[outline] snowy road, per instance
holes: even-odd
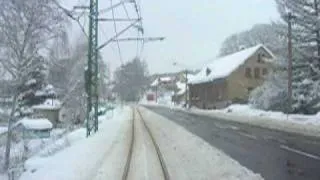
[[[95,180],[110,179],[147,180],[155,179],[194,180],[200,179],[205,180],[217,179],[222,180],[261,180],[260,175],[253,173],[220,151],[212,147],[204,141],[190,133],[180,126],[163,117],[156,114],[143,108],[139,108],[141,114],[134,110],[134,118],[126,122],[126,126],[120,134],[121,137],[109,152],[103,160],[103,164],[99,169],[97,174]],[[129,161],[126,157],[131,157]],[[133,151],[130,152],[131,146]]]
[[[168,179],[163,176],[166,171],[167,170],[163,170],[157,153],[156,146],[153,141],[152,136],[147,129],[147,126],[145,126],[144,121],[141,116],[141,115],[138,111],[134,111],[134,133],[133,137],[134,137],[131,151],[130,164],[128,164],[128,168],[127,175],[125,179],[129,180],[152,179],[157,180],[161,180]]]
[[[239,123],[221,120],[206,116],[192,114],[177,110],[173,110],[163,107],[150,107],[148,108],[180,125],[200,137],[213,146],[220,149],[246,167],[252,170],[253,172],[261,174],[266,180],[275,180],[279,179],[284,180],[298,180],[302,179],[313,180],[320,180],[320,139],[282,132],[261,128]]]

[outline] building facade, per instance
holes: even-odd
[[[203,68],[201,72],[192,79],[189,84],[190,94],[189,92],[190,105],[193,106],[204,109],[211,109],[222,108],[232,103],[246,103],[250,93],[253,89],[259,86],[264,82],[265,78],[272,70],[272,62],[274,58],[272,52],[262,45],[258,45],[224,57],[214,60],[212,64]]]

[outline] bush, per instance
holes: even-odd
[[[261,86],[254,89],[250,95],[249,100],[249,104],[250,104],[255,108],[265,110],[269,110],[287,112],[287,92],[286,83],[282,80],[278,79],[278,81],[267,81]]]

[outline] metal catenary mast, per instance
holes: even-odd
[[[113,4],[111,0],[111,6],[107,8],[103,9],[99,11],[98,6],[98,0],[90,0],[90,7],[76,7],[76,9],[85,9],[89,8],[89,27],[88,42],[89,46],[88,51],[88,59],[87,66],[85,72],[85,85],[87,97],[87,108],[86,117],[87,137],[98,130],[98,119],[99,97],[98,87],[99,85],[99,66],[98,68],[99,60],[99,50],[100,50],[109,44],[113,42],[118,42],[119,54],[121,54],[119,42],[130,41],[139,41],[146,42],[164,40],[164,37],[149,37],[145,38],[141,37],[131,37],[122,39],[118,39],[118,37],[125,33],[125,32],[133,27],[135,27],[139,32],[143,34],[143,29],[141,21],[141,16],[138,11],[137,4],[135,0],[121,0],[119,3]],[[98,36],[99,22],[102,21],[109,22],[114,22],[115,30],[115,35],[113,36],[105,42],[99,45],[98,42]],[[126,12],[127,18],[115,18],[114,11],[112,10],[120,6],[122,6]],[[137,14],[137,17],[134,18],[130,17],[125,6],[126,3],[133,3]],[[132,22],[123,29],[117,32],[116,22]],[[112,11],[113,18],[103,18],[99,17],[99,14],[105,13],[111,11]]]
[[[98,0],[90,0],[89,13],[89,34],[88,41],[89,45],[88,50],[88,57],[87,68],[85,72],[85,82],[87,97],[87,111],[86,115],[87,137],[94,131],[95,133],[98,129],[98,106],[99,102],[98,83],[98,71],[99,73],[98,64]]]

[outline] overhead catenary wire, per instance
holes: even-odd
[[[134,6],[134,8],[136,12],[138,18],[141,19],[142,15],[141,17],[141,8],[138,4],[136,0],[133,0]],[[141,21],[140,20],[139,24],[141,28],[142,29],[138,29],[138,37],[142,37],[142,39],[143,39],[144,36],[143,22]],[[145,41],[143,40],[142,41],[141,39],[141,43],[140,52],[137,48],[137,56],[141,56],[142,52],[143,52],[144,46]],[[137,43],[138,45],[138,42]]]
[[[75,13],[75,9],[71,10],[69,10],[61,5],[57,0],[52,1],[59,7],[57,8],[60,8],[66,15],[77,23],[82,32],[86,37],[87,38],[89,37],[85,30],[84,26],[81,24],[80,19],[85,13],[85,10],[83,10],[83,12],[77,17],[76,18],[73,14]],[[86,3],[89,1],[87,0],[84,2]]]
[[[115,16],[114,9],[113,7],[111,11],[112,13],[113,25],[115,34],[118,34],[116,21],[115,20]],[[119,58],[122,65],[123,63],[123,62],[121,50],[120,45],[118,40],[116,41],[119,55]],[[110,1],[111,6],[113,6],[113,1],[111,0]],[[123,2],[122,5],[124,5]]]
[[[141,1],[139,0],[140,3],[137,3],[136,0],[134,0],[135,5],[137,14],[138,14],[138,18],[141,18],[142,16],[141,11],[141,7],[140,5]],[[141,56],[144,50],[145,41],[144,40],[140,41],[142,42],[140,50],[139,56]],[[141,20],[140,24],[143,28],[143,23]],[[142,39],[144,36],[144,30],[142,33]]]
[[[125,5],[126,4],[122,4],[122,6],[124,10],[127,17],[128,18],[130,18],[128,11]],[[136,57],[138,57],[139,47],[139,41],[136,41]],[[137,32],[137,37],[140,37],[140,34],[138,29]],[[140,15],[137,15],[138,19],[142,19],[138,16]]]

